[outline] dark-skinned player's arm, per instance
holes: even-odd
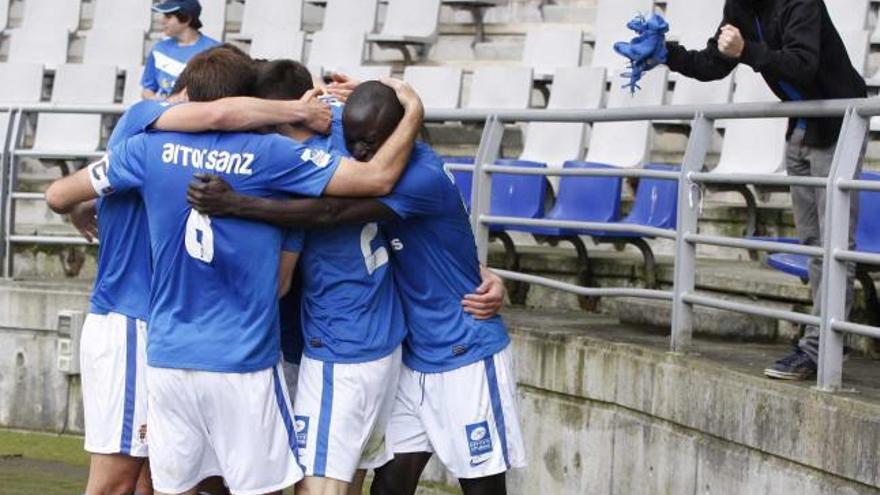
[[[214,217],[230,216],[269,223],[283,228],[314,228],[327,227],[342,224],[390,220],[396,218],[395,212],[377,199],[328,197],[295,199],[273,199],[250,196],[237,193],[228,183],[218,176],[205,174],[197,174],[187,190],[187,199],[191,206],[201,213]]]
[[[408,161],[416,138],[420,130],[424,114],[424,110],[420,99],[412,87],[400,80],[382,77],[381,82],[394,89],[399,101],[404,108],[404,115],[393,132],[368,162],[361,162],[348,158],[341,159],[337,168],[324,191],[324,195],[346,197],[377,197],[389,194],[403,172]]]
[[[307,92],[298,100],[267,100],[250,97],[230,97],[208,102],[189,102],[181,103],[169,108],[157,119],[152,128],[166,131],[189,132],[224,131],[240,131],[255,130],[263,127],[288,123],[303,125],[319,133],[326,134],[330,129],[332,114],[329,106],[316,98],[321,90],[313,89]]]
[[[198,212],[215,217],[230,216],[269,223],[286,228],[320,228],[343,224],[392,220],[398,218],[397,214],[384,203],[376,199],[346,198],[269,199],[243,195],[236,192],[220,176],[204,175],[191,183],[187,193],[187,200]],[[481,265],[481,284],[470,294],[465,295],[461,303],[464,311],[470,314],[476,319],[487,319],[496,316],[504,304],[505,290],[503,280]],[[286,293],[281,277],[281,294]]]

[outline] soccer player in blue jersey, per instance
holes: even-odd
[[[185,68],[188,61],[197,54],[219,44],[219,42],[199,32],[202,25],[200,20],[201,6],[198,0],[167,0],[153,6],[152,11],[163,15],[162,28],[165,38],[157,43],[151,50],[146,61],[141,81],[143,89],[142,97],[146,99],[161,99],[170,95],[177,79]]]
[[[434,452],[459,479],[463,490],[467,495],[504,494],[506,470],[526,465],[515,400],[515,386],[508,337],[503,321],[483,306],[469,308],[458,301],[480,283],[480,271],[474,240],[459,192],[444,171],[442,161],[426,146],[419,142],[413,152],[410,164],[391,195],[377,200],[337,199],[276,200],[238,195],[218,178],[207,178],[189,189],[189,199],[198,209],[215,214],[233,213],[244,218],[259,219],[280,225],[310,226],[380,220],[391,239],[392,264],[407,320],[408,332],[403,358],[405,365],[388,434],[396,455],[393,461],[377,470],[372,489],[373,494],[414,493],[422,470]],[[343,120],[347,147],[356,158],[364,159],[376,152],[399,120],[402,111],[390,93],[375,83],[363,83],[353,92],[346,106]]]
[[[185,199],[186,186],[194,172],[207,171],[223,175],[238,187],[259,196],[286,194],[377,195],[389,191],[404,168],[421,119],[422,106],[412,90],[402,82],[388,80],[407,107],[405,118],[374,159],[364,163],[296,143],[279,135],[206,133],[202,134],[144,133],[111,150],[108,156],[84,170],[56,182],[46,191],[47,201],[57,211],[99,194],[138,191],[146,205],[153,263],[147,376],[149,399],[149,441],[153,455],[153,479],[159,493],[188,493],[198,480],[213,473],[223,475],[233,493],[268,493],[288,486],[302,477],[294,455],[296,443],[288,399],[279,377],[276,287],[281,230],[263,224],[211,218],[189,209]]]
[[[73,222],[89,240],[97,236],[96,214],[100,225],[101,244],[98,255],[98,268],[89,314],[84,325],[81,352],[82,381],[85,416],[85,447],[92,455],[86,495],[132,492],[147,451],[144,434],[146,421],[146,393],[144,383],[146,321],[149,310],[150,257],[146,218],[141,198],[130,192],[80,204],[71,215]],[[226,60],[234,64],[249,64],[250,60],[238,50],[230,50],[226,57],[215,57],[209,52],[201,54],[186,71],[183,78],[191,80],[191,95],[198,102],[175,106],[170,103],[184,101],[183,91],[177,91],[165,102],[147,100],[136,104],[124,114],[115,127],[107,146],[112,148],[152,126],[162,128],[244,129],[285,122],[298,121],[324,132],[329,126],[330,109],[314,101],[272,102],[243,97],[204,102],[211,96],[204,90],[213,71],[205,64]],[[213,87],[214,93],[231,95],[244,94],[250,91],[253,82],[248,78],[222,78],[223,85]],[[148,494],[148,481],[141,480],[136,493]],[[211,52],[227,51],[222,45]]]

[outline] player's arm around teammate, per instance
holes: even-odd
[[[397,218],[393,210],[377,199],[367,198],[340,198],[330,197],[280,200],[250,196],[237,193],[220,176],[197,174],[187,193],[188,202],[199,212],[214,217],[232,216],[245,219],[268,222],[280,227],[295,228],[324,228],[338,225],[388,221]],[[481,284],[470,294],[465,295],[461,302],[465,311],[477,319],[488,319],[497,315],[503,305],[505,293],[503,280],[485,267],[481,266]]]

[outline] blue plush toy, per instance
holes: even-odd
[[[639,87],[638,82],[642,77],[644,73],[658,65],[666,62],[668,52],[665,43],[665,35],[669,28],[668,23],[660,14],[654,14],[647,20],[643,15],[639,14],[627,24],[628,28],[638,34],[629,42],[616,42],[613,49],[619,54],[629,59],[630,63],[627,67],[631,70],[621,75],[630,81],[622,87],[627,88],[634,94]]]

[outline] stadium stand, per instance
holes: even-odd
[[[9,9],[10,7],[9,0],[0,0],[0,31],[5,30],[8,24]]]
[[[718,164],[711,173],[734,173],[777,174],[783,172],[785,137],[787,126],[787,119],[743,119],[726,122],[725,127],[725,137]],[[778,101],[776,97],[769,89],[760,76],[749,68],[742,67],[736,70],[735,76],[736,86],[733,97],[733,103]]]
[[[327,0],[326,7],[321,28],[322,31],[337,32],[353,32],[372,33],[375,29],[378,10],[378,0]]]
[[[487,67],[481,67],[474,70],[469,97],[466,108],[481,109],[493,108],[502,109],[524,109],[529,107],[531,95],[533,73],[531,68]]]
[[[637,122],[604,122],[594,124],[586,158],[587,162],[602,163],[626,168],[639,166],[646,162],[650,148],[652,136],[652,126],[650,121],[639,121]],[[631,96],[629,89],[623,88],[619,82],[612,82],[607,104],[607,108],[616,108],[655,105],[662,105],[667,83],[668,71],[664,68],[658,68],[648,73],[640,82],[641,90]],[[615,74],[615,80],[619,74]]]
[[[300,30],[302,23],[302,1],[270,0],[248,0],[245,4],[241,23],[240,38],[249,39],[260,30],[269,29],[277,29]]]
[[[101,139],[101,116],[89,114],[39,114],[32,153],[36,154],[76,156],[97,150]],[[51,102],[61,104],[108,104],[113,103],[115,92],[115,83],[116,67],[80,64],[64,64],[56,70],[54,87]]]
[[[68,32],[62,29],[52,30],[45,30],[37,28],[21,28],[13,31],[10,35],[8,62],[41,63],[52,68],[58,65],[66,63],[69,38]]]
[[[389,0],[382,29],[379,33],[367,35],[367,40],[379,46],[398,49],[404,57],[404,62],[408,65],[414,60],[409,50],[410,45],[414,47],[419,61],[427,56],[428,51],[437,38],[440,13],[440,0]]]
[[[41,98],[44,70],[42,64],[24,63],[6,63],[0,65],[0,91],[4,96],[3,101],[13,103],[38,103]],[[0,117],[0,137],[6,136],[8,121],[4,112]]]
[[[868,60],[868,56],[870,48],[870,32],[863,29],[857,30],[841,31],[840,34],[846,48],[851,61],[854,67],[864,76],[866,71],[866,67]]]
[[[122,102],[126,107],[142,99],[142,88],[140,84],[144,68],[143,65],[138,65],[125,68],[125,79]]]
[[[524,147],[519,159],[544,163],[551,168],[557,168],[567,161],[581,159],[584,153],[587,125],[583,123],[536,122],[528,124],[525,130]],[[547,108],[551,110],[579,110],[596,109],[601,107],[605,86],[605,70],[600,68],[591,68],[574,67],[556,69],[553,81],[553,88]],[[559,179],[550,178],[551,183],[555,185]]]
[[[257,32],[252,36],[249,53],[252,57],[257,58],[271,59],[280,58],[288,58],[296,60],[302,60],[303,56],[305,41],[305,34],[300,31],[280,29],[272,28],[274,29],[264,29]]]
[[[148,0],[97,0],[94,5],[92,28],[99,28],[115,31],[122,35],[131,30],[139,30],[144,33],[150,30],[152,19],[150,8],[152,2]]]
[[[144,34],[138,29],[128,30],[118,29],[94,28],[89,30],[86,38],[82,63],[98,65],[113,65],[119,67],[143,64]]]
[[[364,81],[369,80],[377,80],[383,77],[390,77],[392,74],[392,66],[374,65],[370,65],[368,66],[362,65],[360,66],[343,66],[336,69],[340,72],[348,75],[358,80]]]
[[[859,212],[855,237],[856,251],[867,253],[880,253],[880,217],[876,213],[880,207],[880,193],[865,191],[860,191],[859,196]],[[767,262],[770,267],[787,274],[799,277],[805,284],[809,279],[809,256],[787,253],[773,253],[768,256]],[[858,264],[856,268],[856,275],[862,286],[865,306],[873,312],[872,316],[876,321],[880,321],[880,302],[877,298],[876,284],[870,274],[880,270],[877,265]],[[880,181],[880,174],[871,172],[863,172],[860,177],[864,180]],[[798,239],[774,239],[774,240],[792,243],[798,243]]]
[[[594,32],[595,43],[591,63],[592,67],[605,67],[610,72],[614,72],[624,68],[626,64],[625,59],[616,54],[613,49],[613,44],[618,41],[631,39],[633,33],[626,28],[626,24],[638,13],[649,15],[654,9],[654,0],[600,0],[598,4]]]
[[[226,0],[199,0],[203,8],[200,20],[202,21],[203,25],[201,32],[206,35],[214,39],[222,41],[224,38],[224,33],[226,29],[227,15],[227,4]]]
[[[79,28],[80,20],[81,0],[28,0],[25,4],[23,27],[38,29],[46,32],[57,29],[63,29],[69,32],[74,32]]]
[[[869,18],[870,4],[870,0],[829,0],[825,4],[836,28],[841,32],[846,31],[866,30]]]
[[[419,93],[426,108],[449,109],[458,108],[460,104],[463,73],[462,69],[453,67],[438,67],[410,66],[405,69],[403,78]]]
[[[357,67],[363,64],[365,42],[363,33],[349,32],[336,32],[318,31],[312,37],[308,60],[311,66],[322,67],[324,71],[331,71],[343,67]]]
[[[703,47],[708,39],[715,34],[714,30],[720,24],[723,11],[724,0],[704,0],[696,2],[689,0],[667,0],[666,5],[665,17],[671,26],[666,39],[674,40],[687,47],[695,49]]]
[[[551,79],[555,70],[564,67],[577,67],[581,65],[582,58],[583,32],[579,29],[554,28],[554,29],[531,30],[526,34],[524,53],[522,62],[524,66],[532,67],[534,71],[534,77],[539,80]]]

